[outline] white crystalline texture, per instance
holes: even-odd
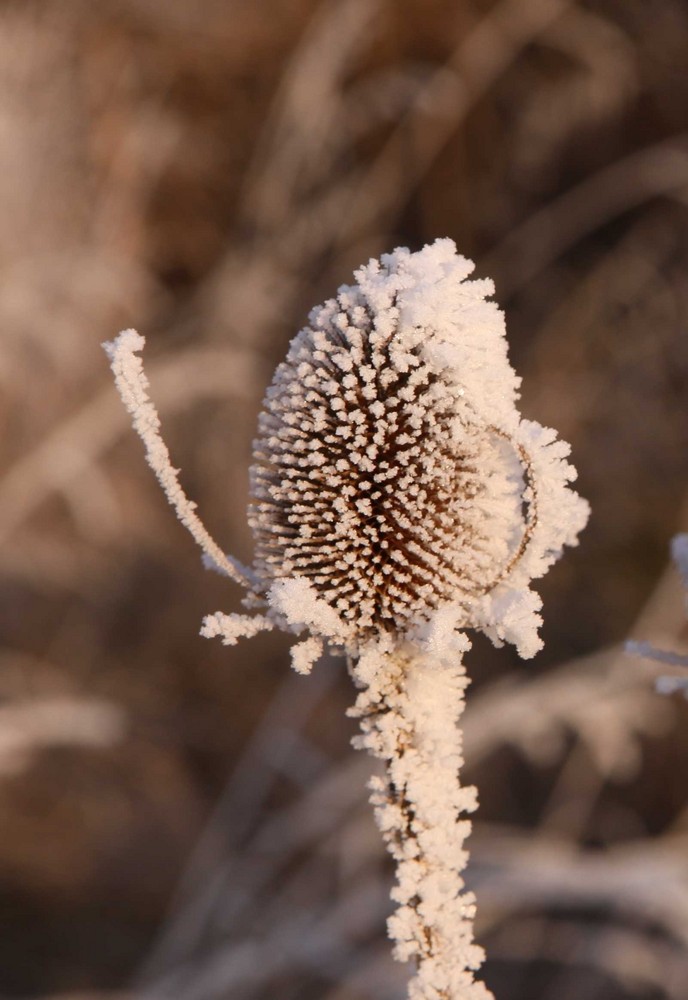
[[[388,923],[398,960],[415,960],[416,972],[409,985],[409,1000],[490,1000],[491,993],[472,975],[484,958],[473,938],[474,899],[460,877],[469,857],[463,845],[471,826],[465,815],[477,807],[476,789],[460,786],[461,738],[458,726],[466,680],[461,657],[470,644],[462,629],[479,628],[497,644],[512,642],[524,658],[538,652],[541,601],[530,587],[577,537],[588,517],[588,504],[569,488],[576,472],[566,460],[570,449],[550,430],[520,418],[516,405],[519,381],[508,361],[503,315],[491,300],[492,282],[469,280],[474,264],[457,255],[453,242],[441,240],[415,254],[401,248],[358,270],[355,285],[340,288],[336,298],[313,310],[308,325],[295,338],[267,393],[254,452],[250,520],[256,545],[255,572],[267,597],[267,615],[282,627],[311,634],[293,649],[294,668],[307,673],[325,642],[347,649],[353,678],[361,690],[353,712],[362,722],[357,745],[386,761],[386,781],[371,784],[378,825],[398,868],[393,898],[399,906]]]
[[[224,645],[235,645],[241,638],[250,638],[262,631],[270,629],[274,626],[271,621],[264,616],[252,615],[223,614],[221,611],[205,617],[200,633],[205,638],[220,637]]]
[[[223,554],[202,525],[182,490],[161,436],[139,357],[143,339],[129,330],[107,347],[121,394],[146,447],[148,459],[177,513],[214,565],[248,589],[247,607],[263,609],[260,615],[209,615],[201,632],[229,644],[274,626],[302,636],[291,652],[294,668],[307,674],[326,647],[345,650],[359,693],[353,713],[362,721],[358,745],[386,761],[386,781],[374,780],[372,797],[380,830],[397,864],[396,911],[388,923],[397,958],[417,963],[409,988],[409,1000],[490,1000],[491,993],[472,977],[484,956],[473,940],[474,899],[460,877],[467,860],[468,814],[477,807],[475,789],[460,786],[461,737],[458,725],[467,681],[461,657],[470,644],[463,629],[478,628],[498,644],[512,642],[524,658],[538,652],[541,601],[530,587],[577,537],[588,517],[588,505],[570,487],[576,472],[567,460],[569,449],[551,430],[521,419],[516,406],[519,381],[508,361],[503,315],[492,300],[493,283],[469,279],[474,264],[458,255],[451,240],[439,240],[415,254],[402,247],[359,269],[355,281],[310,314],[309,324],[295,337],[267,392],[254,450],[249,518],[255,541],[255,564],[250,570]],[[685,577],[688,573],[688,539],[675,543],[675,557]]]
[[[312,311],[309,325],[296,336],[266,395],[251,473],[253,499],[249,514],[256,545],[255,570],[273,611],[298,631],[301,626],[354,652],[360,644],[380,635],[413,639],[438,610],[447,609],[453,622],[445,634],[449,643],[453,628],[476,627],[497,641],[513,641],[525,657],[538,651],[539,599],[529,591],[530,580],[542,575],[567,543],[573,545],[588,516],[588,505],[568,487],[576,472],[567,462],[568,448],[553,432],[520,418],[516,406],[519,381],[508,361],[503,314],[491,299],[493,283],[468,279],[474,264],[457,254],[452,240],[440,240],[415,254],[401,248],[359,269],[354,285],[340,287],[337,297]],[[315,596],[335,613],[329,620],[321,607],[316,621],[285,614],[273,583],[289,579],[308,582]]]
[[[389,656],[370,643],[351,672],[363,689],[351,714],[361,717],[362,734],[357,743],[387,763],[387,783],[375,779],[371,784],[377,822],[389,850],[397,864],[397,883],[391,895],[399,906],[389,921],[389,932],[395,943],[395,955],[400,961],[415,960],[416,973],[408,987],[410,1000],[488,1000],[492,996],[483,984],[474,980],[473,973],[483,962],[483,950],[473,941],[474,895],[466,890],[461,875],[468,857],[463,844],[470,831],[470,822],[461,816],[475,810],[477,803],[475,788],[459,786],[458,775],[462,762],[460,733],[456,724],[464,706],[463,692],[467,682],[461,659],[443,660],[430,655]]]
[[[299,578],[289,578],[273,583],[270,590],[270,604],[273,609],[283,615],[288,625],[293,626],[300,630],[309,627],[329,635],[335,635],[341,628],[341,622],[336,612],[319,596],[317,591],[307,579]]]
[[[297,673],[308,674],[323,652],[323,641],[314,637],[309,637],[293,646],[291,651],[292,661],[292,666]]]
[[[156,409],[148,395],[148,383],[139,354],[145,345],[145,338],[132,328],[121,332],[114,341],[102,345],[110,361],[116,385],[125,406],[131,417],[134,428],[144,445],[147,460],[167,498],[181,521],[202,550],[206,561],[221,573],[245,586],[253,586],[253,575],[236,560],[225,555],[210,535],[196,514],[196,504],[185,495],[178,478],[179,470],[173,467],[167,447],[160,433],[160,419]]]

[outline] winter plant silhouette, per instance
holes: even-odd
[[[414,254],[403,247],[357,270],[354,283],[311,312],[308,324],[294,339],[267,392],[254,449],[249,517],[255,541],[255,564],[249,569],[224,553],[209,536],[180,487],[163,441],[139,356],[145,340],[131,329],[106,346],[118,387],[166,495],[212,565],[246,588],[247,615],[216,613],[205,618],[201,632],[229,644],[275,626],[302,637],[291,650],[295,669],[306,674],[326,647],[344,653],[359,693],[351,713],[361,720],[357,744],[386,762],[386,778],[370,783],[377,822],[397,864],[396,911],[388,923],[398,960],[415,960],[410,1000],[485,1000],[492,995],[473,975],[484,956],[473,940],[474,898],[460,878],[468,857],[464,844],[471,824],[464,816],[477,808],[476,789],[460,785],[461,735],[458,726],[468,682],[461,656],[471,646],[464,629],[484,631],[496,645],[512,642],[524,658],[539,650],[540,598],[530,587],[577,537],[588,518],[588,504],[568,487],[576,472],[566,461],[569,449],[551,430],[521,418],[516,407],[519,381],[508,361],[503,315],[491,300],[492,282],[468,279],[474,264],[457,254],[453,242],[444,238]]]

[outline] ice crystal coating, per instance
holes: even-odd
[[[266,395],[251,473],[253,501],[249,513],[256,549],[254,569],[265,592],[277,581],[293,578],[310,584],[303,602],[325,602],[340,618],[318,635],[354,650],[375,635],[410,636],[439,608],[452,608],[454,627],[480,627],[496,641],[512,640],[527,657],[538,650],[539,599],[527,589],[575,538],[587,519],[588,505],[567,487],[576,472],[565,460],[569,448],[553,432],[520,418],[516,406],[519,381],[508,361],[503,314],[491,299],[492,282],[468,279],[474,264],[457,254],[453,242],[445,238],[413,254],[403,247],[357,270],[355,285],[341,287],[336,296],[311,312],[308,325],[296,336]]]
[[[467,679],[461,656],[471,645],[462,629],[481,629],[496,645],[510,641],[524,658],[539,650],[540,598],[530,587],[577,537],[588,517],[588,505],[569,486],[577,473],[566,461],[569,449],[551,430],[521,419],[516,407],[519,381],[508,362],[503,315],[491,299],[492,282],[469,280],[474,264],[457,254],[452,240],[439,240],[415,254],[402,248],[369,263],[354,274],[357,281],[311,313],[308,325],[296,336],[268,391],[256,441],[249,516],[257,549],[252,569],[225,555],[208,534],[183,492],[165,446],[139,357],[144,338],[128,330],[106,347],[120,392],[166,495],[212,565],[247,589],[246,605],[262,613],[245,615],[216,613],[205,618],[201,634],[231,644],[274,626],[303,637],[291,648],[294,669],[306,674],[327,646],[345,650],[359,694],[352,713],[362,721],[358,744],[386,762],[386,777],[370,783],[377,822],[397,864],[396,911],[388,923],[398,959],[415,959],[416,971],[409,985],[409,1000],[490,1000],[492,994],[472,976],[484,956],[473,940],[474,897],[463,888],[469,813],[476,807],[476,789],[460,785],[461,735],[458,725]],[[688,541],[676,542],[676,561],[688,575]]]
[[[492,994],[472,975],[484,959],[483,949],[472,940],[476,897],[466,890],[461,874],[469,858],[464,842],[472,827],[464,815],[477,809],[476,787],[460,785],[458,774],[463,762],[458,721],[464,707],[464,690],[468,682],[460,654],[471,645],[463,636],[455,645],[454,656],[437,656],[432,653],[388,656],[371,644],[352,668],[352,675],[362,690],[350,714],[360,718],[362,734],[354,743],[386,762],[386,778],[373,778],[370,784],[377,823],[397,867],[397,882],[391,894],[398,907],[388,922],[389,936],[395,941],[394,956],[401,961],[415,960],[416,972],[409,984],[408,1000],[492,1000]]]

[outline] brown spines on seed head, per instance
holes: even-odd
[[[480,567],[480,543],[471,511],[482,481],[477,472],[477,450],[469,432],[459,449],[456,444],[457,391],[424,360],[420,344],[409,348],[397,343],[394,332],[383,335],[376,331],[366,310],[322,311],[319,325],[302,331],[275,376],[261,415],[253,469],[250,519],[256,542],[256,568],[266,584],[290,576],[305,577],[361,636],[373,631],[403,631],[409,620],[480,587],[473,573]],[[474,550],[478,561],[464,558],[467,549]]]

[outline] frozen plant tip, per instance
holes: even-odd
[[[408,993],[411,1000],[485,1000],[492,995],[473,975],[484,955],[473,939],[474,898],[463,883],[470,812],[476,808],[476,789],[460,786],[461,736],[458,726],[467,680],[461,656],[470,646],[465,629],[484,631],[496,645],[512,642],[524,658],[539,650],[540,598],[530,587],[577,537],[588,518],[588,505],[569,486],[576,472],[566,460],[569,449],[551,430],[521,418],[516,407],[519,381],[508,361],[503,314],[491,300],[492,282],[469,279],[474,264],[457,254],[453,242],[444,238],[414,254],[402,247],[358,269],[354,283],[311,312],[308,325],[295,337],[267,392],[254,449],[249,517],[256,546],[251,570],[223,554],[205,532],[170,467],[137,353],[144,340],[130,330],[106,346],[119,388],[168,497],[212,563],[247,588],[247,615],[217,613],[205,618],[201,634],[231,643],[275,626],[301,637],[291,652],[295,669],[306,674],[326,647],[345,654],[359,694],[352,712],[362,721],[358,744],[386,762],[386,777],[371,783],[377,822],[398,868],[393,897],[398,907],[388,924],[397,959],[416,962]]]

